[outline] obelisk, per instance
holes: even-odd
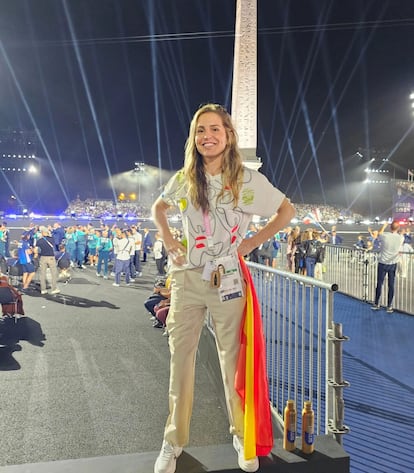
[[[257,169],[262,165],[261,160],[256,156],[257,136],[257,0],[237,0],[236,7],[235,38],[231,114],[239,136],[239,145],[243,155],[245,165]]]

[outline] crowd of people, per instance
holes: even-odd
[[[119,201],[115,203],[113,200],[107,199],[88,199],[82,200],[78,197],[70,203],[64,212],[64,215],[68,216],[96,218],[130,217],[133,218],[150,218],[150,207],[134,201]]]
[[[96,272],[96,276],[108,279],[111,275],[115,278],[113,285],[117,288],[121,283],[121,278],[125,280],[125,284],[129,284],[142,275],[141,263],[146,261],[149,253],[154,252],[159,275],[165,275],[166,257],[161,237],[155,234],[155,241],[148,228],[141,229],[139,224],[126,225],[108,224],[102,221],[99,227],[95,227],[91,223],[63,226],[59,221],[47,226],[31,222],[29,226],[21,235],[19,240],[10,242],[9,240],[4,240],[4,248],[0,248],[0,260],[2,273],[8,273],[21,276],[22,284],[20,289],[23,293],[28,290],[35,275],[38,271],[41,295],[48,294],[48,284],[52,295],[60,292],[57,284],[58,280],[65,281],[71,276],[71,268],[84,269],[88,266],[93,267]],[[10,247],[9,252],[5,250]]]
[[[82,200],[78,197],[70,203],[64,212],[64,215],[69,216],[96,218],[109,218],[126,217],[148,219],[151,215],[150,207],[146,205],[137,203],[133,201],[121,201],[115,202],[111,200],[106,200],[88,199]],[[344,209],[336,206],[324,204],[295,203],[296,218],[301,221],[317,209],[322,222],[326,222],[350,219],[354,221],[362,221],[364,217],[360,214],[349,209]]]
[[[298,226],[293,227],[289,226],[276,234],[251,252],[246,258],[250,261],[276,268],[278,263],[278,256],[281,242],[286,243],[286,252],[287,258],[280,269],[285,269],[300,274],[323,279],[325,250],[327,244],[341,246],[344,238],[337,232],[336,226],[332,226],[330,231],[324,231],[319,228],[309,227],[302,228]],[[402,236],[398,259],[398,267],[402,278],[407,277],[408,262],[414,253],[412,233],[410,227],[398,227],[398,233]],[[371,253],[379,254],[381,247],[381,228],[376,230],[368,227],[368,235],[358,234],[356,240],[353,244],[353,248],[365,255]],[[245,237],[249,238],[260,230],[262,225],[251,223]]]

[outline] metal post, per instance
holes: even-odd
[[[334,389],[334,402],[335,406],[334,411],[334,418],[328,420],[328,429],[334,436],[337,442],[342,446],[342,436],[349,432],[349,428],[344,425],[344,409],[343,388],[350,386],[349,382],[343,380],[342,365],[342,342],[349,340],[349,338],[342,335],[342,324],[334,323],[333,331],[332,329],[329,334],[328,340],[333,343],[334,373],[334,379],[328,380],[328,385]]]

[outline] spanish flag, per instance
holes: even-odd
[[[246,304],[241,327],[241,344],[235,380],[235,387],[242,400],[244,408],[244,449],[245,459],[251,459],[257,456],[267,456],[273,447],[273,437],[268,384],[266,369],[266,356],[260,308],[253,282],[251,275],[243,258],[239,257],[241,268],[246,284]]]

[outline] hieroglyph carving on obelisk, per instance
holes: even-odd
[[[232,103],[231,114],[239,136],[239,145],[245,160],[245,164],[249,164],[253,167],[259,168],[261,164],[260,159],[256,157],[257,135],[257,0],[237,0],[236,7],[235,40],[232,97]]]

